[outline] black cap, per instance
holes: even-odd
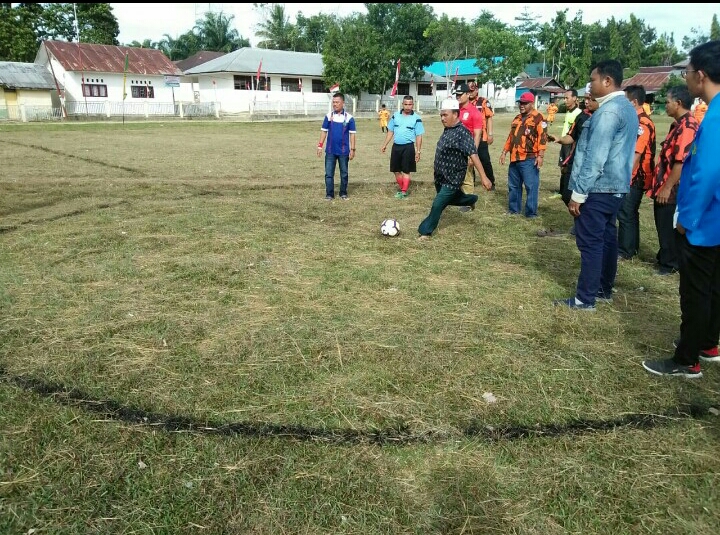
[[[464,83],[460,83],[456,88],[453,93],[456,95],[459,95],[465,93],[469,93],[470,91],[468,84]]]

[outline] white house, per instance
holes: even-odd
[[[87,114],[92,115],[175,115],[175,86],[179,87],[179,78],[182,73],[160,50],[132,47],[51,41],[44,41],[36,56],[35,63],[46,67],[54,78],[64,89],[61,96],[61,100],[69,115]]]

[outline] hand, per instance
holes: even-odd
[[[580,215],[580,211],[582,204],[576,202],[571,200],[568,205],[568,210],[571,215],[575,218],[579,216]]]
[[[670,196],[671,188],[669,189],[662,187],[658,192],[655,199],[659,204],[667,204]]]
[[[494,136],[491,134],[488,135],[487,144],[490,145],[492,144],[494,140]]]
[[[506,164],[505,163],[505,153],[501,153],[499,163],[502,165]]]
[[[556,142],[557,140],[557,139],[554,135],[548,134],[547,136],[548,140],[552,142]]]
[[[481,177],[481,183],[484,189],[488,191],[492,190],[492,183],[486,176],[482,176],[484,177]]]
[[[415,156],[415,162],[418,162],[420,160],[421,154],[419,151],[416,151]]]
[[[676,229],[679,234],[684,235],[685,235],[685,231],[686,232],[684,228],[680,222],[677,222]]]
[[[386,146],[382,146],[381,149],[381,153],[385,153],[386,151],[387,146],[386,148]]]
[[[322,147],[317,147],[317,155],[319,158],[322,154],[322,150],[323,151]]]
[[[537,156],[535,161],[535,165],[538,169],[541,168],[544,160],[544,157],[539,155],[540,156]]]
[[[349,160],[353,160],[355,156],[356,151],[355,150],[351,150],[349,154]]]

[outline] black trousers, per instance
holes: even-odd
[[[490,155],[489,150],[489,146],[487,142],[481,140],[478,147],[478,156],[481,162],[484,171],[486,175],[492,184],[495,185],[495,178]]]
[[[659,268],[669,270],[679,270],[677,247],[676,244],[676,232],[673,226],[674,213],[676,208],[676,203],[661,204],[655,201],[654,204],[654,218],[659,244],[659,248],[656,257]]]
[[[572,194],[572,190],[569,189],[569,184],[571,173],[571,166],[567,165],[561,167],[560,174],[560,188],[559,190],[561,194],[563,201],[567,207],[571,199]]]
[[[678,254],[679,258],[680,280],[681,338],[673,358],[678,364],[689,365],[695,364],[699,361],[698,352],[716,346],[720,337],[720,246],[704,247],[690,244],[685,235],[676,232]]]
[[[640,242],[639,209],[644,193],[643,187],[635,187],[631,186],[629,192],[625,197],[617,216],[618,228],[618,255],[628,259],[633,257],[638,254]]]

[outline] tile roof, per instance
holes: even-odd
[[[55,57],[66,71],[76,71],[114,73],[124,73],[125,54],[128,54],[128,73],[147,75],[181,75],[182,71],[174,64],[159,50],[134,47],[80,43],[71,43],[60,41],[45,41],[44,45],[48,53]]]
[[[51,73],[45,66],[33,63],[11,62],[0,62],[0,86],[9,89],[48,89],[55,90],[56,86]]]

